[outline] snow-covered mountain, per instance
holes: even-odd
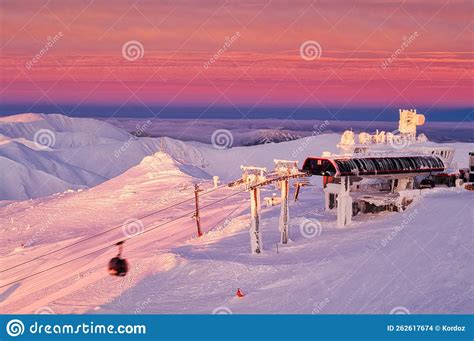
[[[99,120],[83,118],[71,118],[57,114],[36,114],[28,113],[0,118],[0,166],[2,170],[0,174],[0,200],[22,200],[42,197],[56,193],[93,187],[107,180],[115,177],[141,162],[143,158],[162,150],[184,166],[193,168],[193,173],[203,177],[219,176],[223,181],[231,181],[240,176],[240,165],[251,164],[272,167],[274,158],[295,159],[301,163],[308,155],[319,155],[324,151],[334,152],[341,135],[333,133],[296,139],[297,135],[278,130],[259,130],[242,134],[253,147],[237,147],[225,149],[216,148],[211,144],[196,142],[187,142],[165,137],[160,138],[136,137],[117,127]],[[455,143],[456,151],[455,162],[466,168],[469,143]],[[146,125],[146,130],[152,131],[156,129],[150,121],[135,124],[143,134],[142,126]]]
[[[207,144],[180,141],[169,138],[136,137],[108,123],[94,119],[72,118],[57,114],[35,114],[29,113],[0,118],[0,166],[3,170],[0,174],[0,200],[22,200],[41,197],[69,190],[76,190],[95,186],[122,173],[140,162],[145,157],[162,149],[185,167],[193,168],[193,174],[203,177],[217,175],[224,179],[230,179],[238,175],[240,163],[233,167],[227,167],[229,154],[228,150],[218,150]],[[242,154],[240,158],[232,158],[238,162],[252,162],[256,159]],[[290,145],[283,152],[286,156],[293,151]],[[271,165],[272,159],[268,157],[267,163]],[[262,143],[271,142],[266,138]],[[237,148],[237,154],[241,154]]]
[[[55,193],[95,186],[122,173],[131,167],[139,163],[145,157],[153,154],[160,149],[160,141],[156,139],[144,138],[138,139],[122,130],[102,121],[81,118],[77,119],[55,114],[50,115],[40,114],[23,114],[0,118],[0,166],[2,170],[0,174],[0,200],[22,200],[41,197]],[[177,143],[174,148],[179,152],[181,146]]]
[[[250,146],[262,144],[273,143],[277,143],[290,141],[295,140],[302,138],[302,135],[286,131],[265,129],[266,130],[259,130],[255,132],[257,135],[252,138],[248,138],[247,141],[243,142],[243,146]]]

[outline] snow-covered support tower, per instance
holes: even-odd
[[[289,240],[289,178],[282,178],[280,182],[281,192],[281,208],[279,222],[280,239],[282,244],[287,244]],[[275,167],[275,171],[279,176],[283,177],[289,175],[294,174],[299,172],[298,165],[297,161],[288,160],[284,160],[274,159]]]
[[[280,239],[282,244],[287,244],[289,240],[289,212],[288,208],[289,202],[288,195],[289,197],[289,181],[290,180],[286,179],[281,182],[281,208],[279,222],[279,229],[281,237]]]
[[[298,168],[297,161],[279,160],[274,160],[275,164],[275,172],[266,173],[266,168],[250,166],[241,166],[243,173],[242,178],[229,184],[230,187],[243,184],[250,193],[251,209],[251,221],[250,236],[252,253],[258,254],[262,252],[262,248],[261,233],[259,224],[260,198],[260,188],[275,183],[280,183],[281,192],[281,204],[280,221],[281,243],[286,244],[289,240],[289,216],[288,212],[289,204],[288,196],[290,179],[296,179],[308,177],[308,173],[300,171]]]
[[[260,254],[262,251],[262,240],[260,226],[260,210],[261,206],[260,193],[260,189],[257,185],[265,180],[265,176],[266,168],[249,166],[241,166],[243,173],[242,179],[250,194],[251,212],[250,240],[251,248],[251,252],[254,254]]]
[[[350,178],[345,176],[340,178],[340,183],[328,183],[324,189],[325,197],[325,210],[330,211],[335,208],[337,212],[337,227],[344,227],[348,225],[352,222],[353,208],[352,209],[353,200],[350,194],[351,185],[350,184]]]
[[[344,227],[348,225],[352,222],[352,205],[353,201],[350,195],[350,184],[349,177],[345,176],[341,178],[340,190],[337,199],[337,223],[338,227]]]
[[[254,254],[260,254],[262,251],[262,240],[260,226],[260,188],[257,187],[250,190],[251,212],[250,240],[251,248],[251,252]]]

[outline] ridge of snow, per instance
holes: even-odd
[[[13,115],[0,117],[0,123],[11,123],[15,122],[17,123],[21,122],[25,123],[28,122],[39,121],[43,119],[42,115],[37,113],[20,113],[22,114],[17,114]]]

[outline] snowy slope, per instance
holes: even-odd
[[[72,183],[82,186],[93,186],[107,179],[88,170],[66,163],[64,160],[53,153],[35,151],[21,143],[13,141],[0,147],[0,156],[22,165],[28,168],[47,173],[61,179],[65,179]]]
[[[115,230],[75,247],[39,261],[33,266],[36,271],[89,252],[149,229],[180,216],[174,224],[157,229],[139,239],[127,242],[126,252],[142,253],[146,262],[157,269],[166,269],[169,256],[173,264],[174,255],[166,255],[166,249],[180,244],[196,235],[196,226],[191,214],[194,208],[193,191],[195,182],[201,182],[204,190],[212,190],[206,180],[198,177],[201,171],[190,165],[183,165],[162,152],[147,157],[139,164],[117,177],[89,190],[66,193],[32,201],[17,202],[0,209],[0,237],[2,241],[0,248],[2,269],[97,233],[118,225]],[[59,269],[46,278],[39,278],[19,286],[13,286],[13,295],[2,296],[2,311],[35,311],[45,300],[76,294],[82,290],[91,291],[90,286],[98,282],[106,285],[93,294],[99,300],[93,304],[104,304],[127,288],[123,283],[117,287],[108,283],[110,277],[102,271],[107,261],[104,257],[114,256],[116,249],[112,248],[72,263],[73,272],[69,272]],[[211,215],[202,218],[203,230],[207,231],[223,219],[222,215],[237,212],[234,206],[214,205],[207,210]],[[233,192],[225,187],[208,194],[202,194],[201,205],[207,205]],[[15,269],[1,275],[0,284],[23,275],[31,264],[23,268]],[[92,307],[81,304],[82,308],[72,305],[68,308],[72,312],[80,312]],[[238,202],[247,197],[242,193]],[[110,295],[103,293],[109,287]],[[142,276],[149,269],[143,268]],[[95,299],[85,299],[91,303]],[[181,205],[170,208],[177,203]]]
[[[278,254],[275,245],[279,241],[277,209],[266,213],[263,231],[265,254],[261,256],[249,255],[247,220],[236,217],[220,234],[211,234],[203,241],[194,240],[185,245],[171,250],[182,262],[170,271],[147,276],[115,300],[102,308],[102,312],[128,312],[140,302],[147,302],[141,313],[211,313],[215,308],[229,309],[234,313],[296,313],[300,314],[363,313],[388,313],[396,307],[403,307],[412,313],[474,313],[474,271],[472,267],[472,193],[458,190],[441,190],[427,195],[403,214],[394,213],[359,219],[351,229],[336,229],[333,217],[322,212],[322,202],[315,193],[304,193],[304,202],[292,207],[292,243],[288,246],[279,245]],[[302,223],[319,219],[322,225],[321,234],[308,238],[301,231]],[[236,298],[235,291],[240,287],[247,295],[242,299]],[[400,225],[402,229],[387,243],[387,239]]]
[[[17,247],[24,243],[30,247],[43,243],[43,237],[47,243],[59,241],[70,235],[80,235],[98,231],[112,224],[121,223],[132,217],[146,214],[153,210],[191,193],[192,184],[202,179],[191,176],[200,174],[192,167],[184,166],[167,155],[159,152],[153,155],[145,157],[142,162],[128,170],[124,173],[87,191],[71,191],[41,199],[14,203],[2,209],[2,215],[0,220],[3,236],[12,234],[12,241],[16,239]],[[61,232],[50,235],[42,230],[49,230],[50,226],[61,226]],[[0,251],[7,253],[13,250],[10,246],[2,245]],[[105,215],[106,212],[113,213],[112,217]]]
[[[32,168],[27,167],[20,163],[15,162],[11,159],[0,156],[0,165],[1,169],[0,184],[0,198],[12,198],[25,200],[34,197],[46,196],[52,193],[64,191],[66,188],[75,189],[81,188],[84,186],[68,183],[48,173]],[[47,183],[48,187],[41,187],[42,183]]]
[[[391,213],[356,217],[354,225],[347,229],[335,228],[335,215],[323,212],[323,196],[320,188],[307,188],[301,193],[301,202],[290,207],[292,241],[288,246],[278,245],[278,207],[265,208],[262,214],[264,254],[252,257],[249,250],[247,193],[242,194],[202,211],[202,224],[206,233],[202,238],[196,239],[195,223],[186,212],[192,211],[192,202],[143,219],[137,224],[129,225],[128,232],[145,231],[167,221],[171,222],[125,243],[125,254],[131,265],[130,273],[124,278],[110,277],[105,270],[106,262],[116,253],[114,248],[92,254],[42,275],[3,289],[2,311],[7,312],[31,313],[46,308],[58,313],[211,313],[216,309],[239,313],[387,313],[396,307],[403,307],[414,313],[474,313],[472,254],[472,192],[458,189],[437,189],[429,192],[403,214]],[[175,168],[161,173],[140,165],[123,175],[121,181],[110,181],[91,190],[34,202],[10,205],[2,214],[1,224],[9,228],[1,233],[5,243],[0,261],[6,267],[76,241],[78,237],[101,231],[125,220],[168,206],[177,200],[192,197],[192,193],[186,185],[190,178]],[[27,266],[2,274],[0,285],[24,275],[27,270],[41,270],[124,238],[124,230],[118,230],[38,261],[35,267]],[[233,193],[224,187],[202,200],[205,205]],[[14,250],[19,240],[34,239],[34,244],[22,250]],[[238,287],[247,295],[241,299],[234,296]],[[174,177],[181,188],[166,187]],[[321,227],[312,235],[311,228],[318,221]],[[160,194],[165,196],[170,201],[160,202]]]

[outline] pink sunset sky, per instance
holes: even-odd
[[[316,106],[403,105],[414,107],[420,105],[462,107],[471,106],[473,94],[473,42],[473,1],[371,1],[286,1],[282,0],[220,1],[208,0],[184,1],[118,0],[112,1],[88,0],[66,1],[15,1],[5,0],[1,2],[1,100],[5,103],[131,104],[199,105],[299,105]],[[122,47],[130,41],[138,41],[143,47],[143,56],[137,59],[124,57]],[[307,41],[316,41],[319,58],[303,58],[299,47]]]

